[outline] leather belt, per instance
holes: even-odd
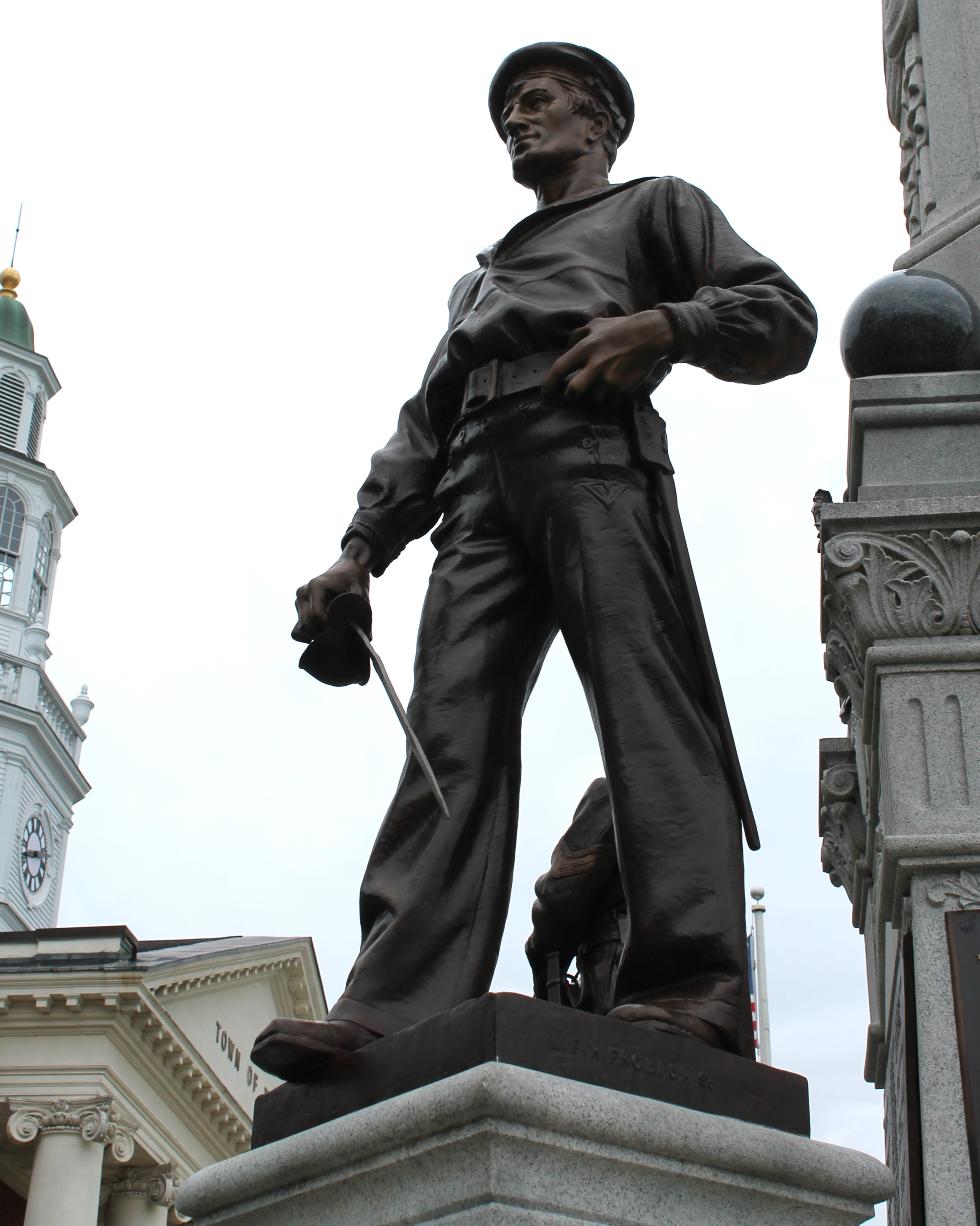
[[[553,363],[560,356],[561,350],[536,354],[510,362],[506,362],[495,359],[486,365],[470,372],[466,380],[461,410],[464,414],[485,407],[494,402],[508,396],[531,390],[538,390]]]

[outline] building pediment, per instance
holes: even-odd
[[[213,941],[138,942],[127,928],[53,929],[0,935],[0,1016],[3,1020],[5,1059],[0,1078],[0,1101],[110,1094],[138,1123],[137,1142],[145,1162],[174,1161],[187,1170],[247,1148],[255,1098],[278,1083],[247,1060],[253,1037],[275,1015],[323,1017],[326,1006],[309,939],[225,938]]]

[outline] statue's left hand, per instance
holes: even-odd
[[[570,335],[571,347],[554,363],[543,384],[544,394],[573,401],[586,398],[596,404],[621,402],[642,386],[658,361],[669,356],[674,343],[673,329],[669,316],[659,308],[623,317],[595,319]]]

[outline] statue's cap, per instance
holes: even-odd
[[[492,119],[501,139],[507,139],[502,123],[503,108],[508,88],[522,74],[534,69],[566,69],[588,89],[597,94],[609,106],[618,129],[615,133],[619,145],[626,141],[633,124],[635,106],[631,88],[625,77],[613,63],[595,51],[585,47],[563,42],[540,42],[517,49],[505,58],[494,75],[489,89],[489,107]]]

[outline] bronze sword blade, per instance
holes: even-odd
[[[410,723],[406,712],[394,688],[381,659],[364,630],[357,624],[351,622],[351,627],[360,638],[368,653],[387,696],[406,735],[411,749],[435,797],[444,816],[449,819],[449,810],[434,773],[421,744]]]

